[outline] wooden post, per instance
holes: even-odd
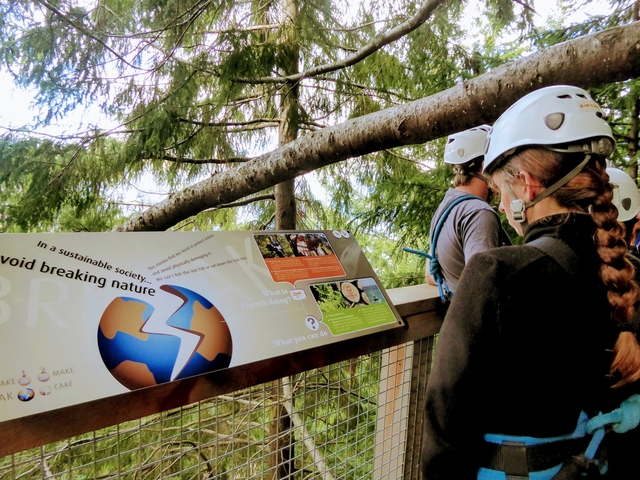
[[[375,442],[373,478],[393,480],[403,478],[407,435],[407,425],[410,397],[412,356],[413,352],[413,343],[407,343],[383,350],[378,397],[378,408],[377,429]]]

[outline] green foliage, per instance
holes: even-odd
[[[58,231],[62,230],[83,231],[104,230],[122,219],[121,211],[105,202],[104,196],[106,187],[103,183],[102,163],[94,161],[98,145],[94,145],[90,148],[53,142],[48,140],[19,140],[10,136],[0,137],[0,230],[6,232],[14,232],[38,230],[43,231]],[[108,145],[102,145],[101,150],[108,151]]]
[[[313,286],[314,294],[319,307],[322,312],[330,312],[347,308],[342,295],[337,289],[336,284],[319,284]]]
[[[122,192],[146,177],[170,193],[237,164],[234,160],[252,157],[273,148],[284,99],[291,90],[291,82],[273,81],[297,63],[301,71],[345,58],[412,16],[423,3],[413,0],[391,3],[380,0],[357,4],[343,0],[315,2],[298,1],[294,23],[285,23],[281,2],[229,2],[206,4],[193,0],[102,1],[90,6],[69,0],[54,3],[15,0],[0,6],[0,56],[21,85],[36,88],[39,102],[50,107],[41,120],[45,124],[75,105],[110,95],[102,108],[124,122],[116,137],[95,130],[80,141],[51,142],[34,140],[27,155],[27,144],[5,153],[2,167],[3,227],[4,231],[105,229],[141,209],[123,205]],[[351,66],[309,78],[297,84],[299,105],[289,116],[298,134],[439,92],[538,48],[630,20],[632,2],[619,1],[612,16],[591,18],[582,24],[566,27],[561,15],[546,28],[533,27],[533,9],[507,0],[484,0],[471,25],[461,24],[471,2],[454,2],[438,8],[427,24]],[[452,172],[441,164],[442,139],[426,145],[393,149],[325,168],[318,174],[330,200],[323,201],[303,178],[296,183],[297,221],[299,228],[349,228],[367,248],[387,286],[422,281],[422,259],[402,253],[401,245],[427,250],[429,221],[450,183]],[[275,215],[273,200],[262,200],[241,208],[210,210],[174,226],[178,229],[273,228]],[[632,165],[636,161],[628,154],[632,131],[628,112],[637,88],[632,82],[595,93],[608,106],[618,140],[617,165]],[[500,41],[504,32],[517,37],[510,44]],[[9,137],[9,143],[24,141]]]
[[[348,480],[371,479],[376,449],[377,417],[382,353],[378,352],[287,378],[290,386],[287,396],[277,383],[257,386],[93,432],[0,459],[0,478],[40,479],[44,476],[85,479],[102,478],[157,478],[196,479],[266,478],[269,472],[269,459],[278,434],[278,445],[291,452],[292,466],[291,479],[300,480],[320,475],[316,463],[305,442],[311,440],[336,478]],[[275,428],[287,413],[283,406],[286,399],[302,423],[290,423],[289,428]],[[307,431],[303,438],[301,431],[302,427]]]
[[[611,126],[617,145],[611,160],[614,165],[628,171],[636,179],[638,170],[638,139],[640,127],[639,112],[640,84],[637,79],[633,79],[590,89],[590,93],[601,106],[607,115],[607,120]],[[634,11],[637,2],[629,0],[610,0],[611,10],[610,15],[592,15],[580,23],[573,23],[566,26],[561,22],[557,22],[540,29],[532,31],[527,40],[533,48],[540,49],[582,36],[637,20]],[[583,1],[569,2],[566,7],[566,15],[581,11],[594,1]]]
[[[103,110],[124,122],[115,139],[108,143],[101,132],[90,132],[79,142],[66,140],[70,157],[75,148],[82,153],[66,161],[63,176],[56,180],[61,187],[44,196],[39,208],[18,207],[10,222],[22,229],[36,229],[60,223],[62,190],[83,192],[65,196],[63,203],[79,213],[98,210],[99,198],[117,204],[120,200],[112,196],[125,185],[150,175],[170,193],[237,164],[232,160],[255,156],[273,147],[283,104],[293,84],[270,79],[290,73],[293,64],[304,70],[343,59],[415,14],[423,3],[416,0],[390,4],[380,0],[356,5],[346,0],[315,2],[298,1],[294,23],[286,23],[280,2],[224,2],[216,4],[179,0],[102,0],[92,5],[66,0],[50,4],[48,0],[14,0],[0,6],[0,60],[12,70],[18,83],[37,90],[37,102],[47,108],[39,123],[46,125],[77,105],[101,99]],[[462,1],[437,9],[429,23],[351,66],[313,77],[297,85],[299,102],[289,115],[294,134],[368,113],[440,91],[478,72],[469,60],[478,54],[462,45],[466,30],[458,23],[465,9]],[[220,228],[241,224],[259,229],[272,226],[273,205],[264,200],[254,208],[228,214],[206,212],[177,228]],[[378,175],[386,184],[395,180],[387,170],[347,181],[336,176],[340,168],[326,170],[331,183],[344,185],[343,199],[361,189],[374,189]],[[328,218],[303,181],[298,192],[298,223],[303,226]],[[37,185],[49,185],[54,175],[41,153],[42,161],[31,164],[32,183],[28,195],[23,189],[13,192],[12,203],[20,197],[35,198]],[[522,16],[505,0],[486,1],[496,32]],[[386,153],[358,161],[385,170]],[[256,215],[248,221],[237,221],[248,212]],[[137,211],[121,206],[123,217]],[[108,223],[119,217],[107,214]],[[108,144],[108,156],[101,150]],[[82,180],[86,171],[91,179]]]
[[[301,71],[343,59],[409,18],[423,3],[416,0],[352,2],[345,0],[299,1],[293,29],[285,28],[280,2],[202,2],[194,0],[102,0],[95,2],[11,0],[0,3],[0,60],[10,71],[19,85],[37,90],[36,103],[45,108],[38,124],[48,125],[76,106],[98,101],[105,112],[123,122],[113,133],[95,129],[81,138],[50,139],[5,135],[0,141],[0,231],[104,231],[145,207],[124,206],[123,194],[149,177],[169,194],[275,147],[283,102],[292,89],[292,82],[276,81],[296,63]],[[487,0],[472,26],[479,34],[470,39],[470,26],[460,23],[470,2],[446,2],[425,25],[352,66],[297,82],[299,109],[290,115],[299,134],[439,92],[530,52],[581,35],[630,21],[633,2],[619,1],[612,16],[591,18],[579,25],[568,25],[560,18],[543,28],[532,28],[533,11],[512,0]],[[355,235],[385,288],[424,282],[424,258],[402,252],[402,245],[427,251],[430,220],[451,182],[453,172],[442,163],[444,141],[440,139],[423,146],[411,146],[380,152],[322,169],[317,173],[325,194],[319,194],[305,178],[296,181],[298,227],[302,229],[348,229]],[[194,472],[191,478],[227,478],[228,471],[242,479],[267,469],[265,458],[276,395],[255,401],[250,392],[238,402],[218,402],[172,412],[99,433],[97,446],[85,446],[83,438],[45,453],[53,475],[71,464],[76,478],[111,476],[117,467],[128,476],[138,461],[148,478],[173,477],[180,467]],[[294,379],[293,403],[338,478],[367,478],[371,475],[380,357],[376,355]],[[592,90],[598,101],[604,104],[619,143],[613,161],[624,167],[638,166],[633,143],[637,137],[638,83],[633,80]],[[239,208],[209,210],[174,226],[178,229],[265,229],[274,227],[274,201],[263,199]],[[294,446],[296,478],[308,478],[313,460],[298,439]],[[337,301],[340,294],[326,285],[325,302]],[[500,38],[505,32],[518,38],[505,44]],[[41,470],[25,463],[25,476]],[[94,457],[96,468],[83,467]],[[240,428],[226,419],[239,419]]]

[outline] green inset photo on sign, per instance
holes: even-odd
[[[327,325],[333,335],[340,335],[359,331],[388,324],[397,323],[397,320],[375,280],[371,277],[343,281],[308,285],[322,314],[322,322]]]

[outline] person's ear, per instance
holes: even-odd
[[[543,189],[537,180],[534,179],[528,172],[524,171],[520,171],[519,176],[521,182],[524,188],[524,194],[527,201],[531,200]]]

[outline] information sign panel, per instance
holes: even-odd
[[[0,244],[0,422],[19,417],[81,403],[200,374],[270,358],[403,325],[356,241],[347,231],[337,231],[273,232],[258,231],[47,234],[2,234]]]

